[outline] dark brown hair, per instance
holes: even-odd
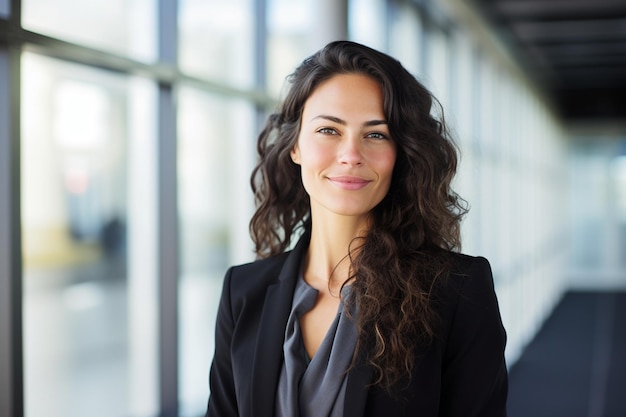
[[[437,318],[431,300],[432,290],[439,277],[448,275],[448,252],[460,248],[460,220],[465,211],[464,202],[451,189],[450,185],[457,168],[457,149],[446,132],[444,121],[432,117],[433,97],[396,59],[370,48],[350,41],[335,41],[305,60],[288,78],[290,88],[278,111],[270,116],[258,139],[259,161],[253,172],[251,182],[258,207],[249,225],[258,256],[264,258],[284,252],[301,231],[310,229],[310,203],[300,178],[300,167],[291,161],[290,152],[297,143],[302,112],[307,99],[321,83],[338,74],[355,73],[370,76],[381,84],[384,100],[383,105],[392,140],[396,143],[397,155],[389,193],[374,209],[372,226],[366,238],[355,242],[359,249],[351,259],[351,272],[354,301],[358,306],[359,351],[364,350],[368,362],[375,370],[375,383],[388,390],[407,380],[413,368],[416,349],[432,341],[436,334]]]

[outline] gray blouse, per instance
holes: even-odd
[[[340,303],[337,314],[315,356],[310,361],[305,349],[298,319],[313,307],[319,292],[307,284],[301,275],[297,282],[293,297],[292,306],[285,333],[284,352],[284,359],[277,391],[276,404],[276,417],[341,417],[343,413],[347,376],[346,372],[351,362],[357,339],[357,333],[355,325],[345,312],[343,303]],[[343,301],[350,295],[350,286],[342,288],[341,296]]]

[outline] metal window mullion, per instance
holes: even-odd
[[[200,77],[182,72],[175,64],[162,60],[156,63],[139,61],[130,57],[57,38],[43,34],[17,28],[10,22],[0,18],[0,41],[16,45],[23,45],[26,50],[61,60],[127,75],[138,75],[167,85],[184,83],[200,90],[223,96],[238,98],[252,102],[261,107],[271,107],[275,105],[275,99],[271,97],[261,88],[249,89],[223,83],[218,80]],[[260,39],[257,34],[254,40]]]
[[[344,40],[348,38],[348,4],[347,0],[318,0],[312,3],[314,13],[325,18],[316,20],[316,31],[311,33],[312,38],[309,43],[313,50],[320,48],[331,41],[340,40]]]
[[[256,91],[267,92],[267,47],[268,39],[267,16],[268,0],[254,0],[254,38],[250,41],[254,42],[254,83]],[[264,124],[269,106],[261,104],[257,102],[255,107],[256,113],[256,131],[259,131]],[[256,152],[256,147],[253,142],[249,149]]]
[[[0,45],[0,388],[0,415],[4,416],[23,417],[22,296],[21,227],[20,198],[20,54],[18,47]]]
[[[250,40],[254,42],[255,66],[255,86],[258,91],[265,91],[267,82],[267,32],[267,0],[254,0],[254,39]]]
[[[429,65],[432,58],[431,51],[431,44],[432,28],[430,27],[430,23],[423,14],[420,10],[419,16],[421,23],[420,28],[421,32],[420,43],[421,41],[420,50],[420,75],[425,76],[430,78],[432,76],[429,72]]]
[[[174,87],[172,83],[160,82],[158,90],[158,222],[159,237],[158,248],[159,262],[158,266],[159,310],[159,381],[160,412],[163,417],[179,417],[178,405],[179,379],[178,342],[179,338],[178,323],[179,239],[177,196],[177,135]],[[159,0],[158,50],[160,63],[176,67],[177,63],[177,0]]]
[[[159,119],[158,134],[159,141],[158,148],[158,225],[159,235],[158,250],[159,262],[158,266],[159,292],[159,372],[160,380],[159,384],[161,412],[163,416],[172,417],[178,416],[178,288],[179,269],[178,224],[177,196],[176,129],[175,114],[173,110],[174,100],[172,86],[160,85],[158,99],[159,103],[158,114]]]
[[[454,31],[446,35],[448,47],[447,68],[447,76],[446,82],[449,87],[447,91],[446,103],[448,103],[449,109],[446,110],[456,117],[458,114],[458,99],[457,101],[458,94],[459,64],[458,43],[454,37],[456,32]]]
[[[22,0],[6,0],[9,4],[8,9],[9,15],[9,19],[11,20],[14,27],[21,27],[22,5]]]

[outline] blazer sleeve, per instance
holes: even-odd
[[[231,267],[227,272],[224,282],[217,315],[215,334],[215,351],[210,373],[210,393],[206,417],[232,417],[238,415],[237,402],[236,397],[231,358],[231,344],[234,326],[234,321],[231,306],[231,299],[230,290],[232,273],[233,269]]]
[[[492,273],[489,263],[485,258],[475,257],[467,273],[456,277],[459,281],[458,299],[448,335],[444,356],[442,375],[442,386],[440,406],[441,416],[454,417],[499,417],[506,416],[506,402],[508,387],[507,370],[504,357],[506,334],[502,324],[494,288]]]

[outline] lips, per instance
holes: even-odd
[[[368,185],[371,181],[363,178],[351,176],[337,176],[333,177],[328,177],[331,183],[345,190],[358,190],[363,188]]]

